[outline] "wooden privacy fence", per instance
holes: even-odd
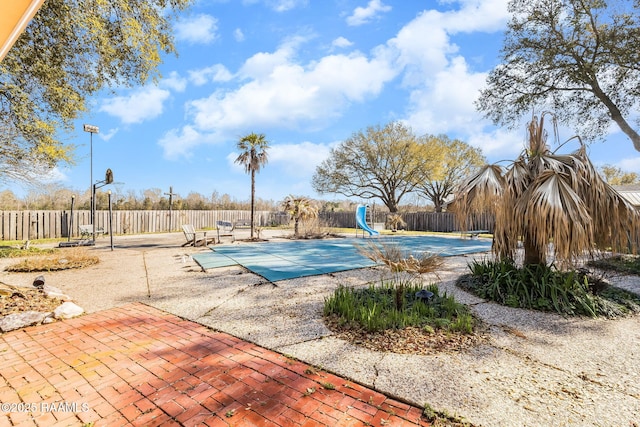
[[[416,212],[414,213],[402,213],[401,216],[406,223],[406,229],[416,231],[427,231],[446,232],[461,231],[454,214],[449,212],[442,213],[422,212]],[[355,212],[320,212],[319,217],[324,224],[328,226],[334,227],[355,228]],[[468,230],[486,230],[493,232],[495,224],[495,219],[493,215],[487,214],[472,216]],[[374,212],[372,216],[368,220],[372,223],[385,223],[386,219],[389,214],[385,212]]]
[[[249,220],[251,211],[223,210],[181,210],[177,211],[161,210],[142,211],[138,210],[119,210],[112,212],[112,220],[113,234],[135,234],[180,231],[183,224],[193,224],[196,229],[215,229],[217,221],[233,222],[241,219]],[[80,237],[79,226],[91,224],[90,211],[86,210],[73,211],[73,219],[70,211],[0,211],[1,240],[30,240],[53,238]],[[406,230],[451,232],[460,230],[452,213],[437,213],[417,212],[400,214],[407,224]],[[319,217],[325,226],[355,228],[355,212],[320,212]],[[283,212],[255,211],[255,221],[257,226],[274,226],[289,224],[289,216]],[[471,219],[469,229],[493,231],[495,222],[493,215],[481,215]],[[109,231],[109,211],[96,211],[96,227]],[[371,223],[385,223],[388,212],[374,212],[373,217],[369,219]]]
[[[183,224],[193,224],[196,229],[215,228],[217,220],[232,222],[250,218],[250,211],[234,211],[216,210],[212,211],[198,210],[171,211],[167,210],[139,211],[135,210],[127,211],[112,211],[112,220],[113,234],[132,234],[180,231]],[[91,224],[91,212],[87,210],[73,211],[73,219],[70,211],[0,211],[1,235],[1,240],[32,240],[50,238],[80,237],[79,226]],[[255,222],[257,226],[281,225],[288,222],[288,216],[268,211],[255,211]],[[95,211],[96,228],[103,228],[107,233],[109,230],[109,211]]]
[[[409,230],[422,231],[452,232],[461,230],[454,214],[449,212],[441,213],[434,213],[419,212],[415,213],[409,213],[400,215],[407,224],[406,228]],[[493,233],[495,225],[495,219],[494,215],[486,214],[472,216],[469,222],[468,230],[486,230]]]

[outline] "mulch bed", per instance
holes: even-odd
[[[329,329],[336,333],[335,337],[374,351],[389,352],[401,354],[408,354],[429,355],[438,353],[459,351],[473,347],[487,340],[486,328],[481,324],[474,334],[455,333],[442,330],[429,331],[418,327],[409,327],[402,329],[392,329],[374,333],[364,330],[340,325],[337,316],[324,317],[325,323]]]
[[[0,296],[0,317],[15,313],[26,312],[24,311],[53,312],[62,302],[60,299],[47,297],[43,291],[38,289],[21,288],[12,290],[12,295]]]

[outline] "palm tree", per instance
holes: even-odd
[[[318,210],[311,200],[305,197],[296,197],[289,195],[282,204],[283,210],[289,214],[294,220],[294,236],[299,238],[299,222],[318,217]]]
[[[267,162],[267,150],[269,146],[264,134],[249,133],[248,135],[241,137],[236,147],[241,151],[240,155],[236,158],[235,163],[241,164],[245,167],[245,171],[251,175],[251,206],[250,229],[250,238],[253,239],[254,235],[255,190],[255,175]]]
[[[404,227],[407,225],[400,214],[389,214],[387,218],[387,222],[392,231],[396,231],[400,228]]]
[[[461,227],[466,231],[470,215],[490,210],[495,211],[496,219],[493,247],[494,254],[501,260],[514,260],[519,238],[523,239],[524,264],[546,264],[547,249],[552,242],[556,259],[561,264],[570,265],[586,253],[593,255],[595,249],[629,250],[637,248],[640,219],[640,214],[601,177],[587,156],[586,147],[578,137],[571,138],[580,141],[580,148],[572,154],[562,155],[552,152],[547,144],[547,133],[544,129],[545,113],[540,118],[534,117],[528,127],[529,140],[527,149],[518,157],[504,173],[501,167],[495,164],[485,166],[459,189],[454,206]],[[554,132],[557,142],[557,130],[554,119]]]

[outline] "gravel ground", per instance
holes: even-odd
[[[76,271],[65,271],[45,274],[46,283],[61,289],[90,313],[134,301],[139,301],[294,357],[417,405],[429,404],[434,409],[462,417],[475,425],[490,426],[640,426],[640,317],[611,320],[564,318],[558,315],[503,307],[484,301],[457,288],[454,280],[464,272],[471,257],[449,257],[438,277],[425,277],[425,281],[435,281],[444,289],[466,304],[488,325],[488,338],[478,345],[465,351],[425,355],[404,355],[371,351],[336,338],[322,321],[322,301],[339,285],[359,285],[380,280],[385,273],[380,267],[284,281],[271,284],[239,267],[229,267],[203,272],[190,256],[207,248],[182,248],[183,234],[173,234],[115,237],[115,250],[110,250],[108,238],[100,238],[95,248],[87,249],[101,257],[98,265]],[[36,275],[1,272],[0,281],[14,285],[29,286]],[[612,278],[627,289],[640,293],[640,279],[633,277]],[[3,269],[10,261],[1,260]]]

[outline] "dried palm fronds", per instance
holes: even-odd
[[[600,176],[586,154],[586,148],[579,138],[580,148],[572,154],[559,155],[551,152],[546,140],[544,113],[539,120],[534,117],[528,128],[529,135],[528,146],[505,172],[497,165],[488,165],[461,186],[453,205],[462,229],[466,231],[470,215],[489,211],[496,215],[493,250],[499,259],[513,259],[519,239],[522,239],[525,252],[525,264],[542,264],[546,262],[547,250],[552,243],[556,260],[563,264],[572,264],[577,258],[601,248],[635,251],[640,243],[640,214]]]

